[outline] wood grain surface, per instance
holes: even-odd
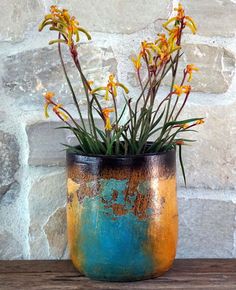
[[[112,290],[129,289],[149,290],[166,289],[236,289],[236,260],[206,259],[191,259],[186,260],[176,260],[172,269],[163,276],[156,279],[147,280],[143,281],[126,283],[112,283],[89,280],[76,271],[70,261],[0,261],[0,290],[17,289],[23,290],[32,289],[38,290],[45,289],[51,289],[55,290],[60,289],[89,289],[108,289]]]

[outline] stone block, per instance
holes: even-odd
[[[19,167],[19,146],[17,140],[15,136],[9,133],[2,131],[0,131],[0,200],[4,194],[10,189],[11,185],[15,182],[15,178],[14,177]]]
[[[2,232],[0,232],[0,260],[14,260],[23,259],[23,249],[21,244],[15,238],[11,233],[5,230]]]
[[[182,258],[232,258],[234,246],[235,217],[236,213],[236,206],[231,200],[216,200],[205,198],[201,199],[196,195],[203,195],[208,193],[203,189],[199,190],[195,195],[195,198],[187,197],[192,190],[188,188],[185,191],[186,199],[182,195],[179,199],[179,237],[177,257]],[[215,193],[215,195],[219,195],[221,193]]]
[[[184,54],[180,62],[179,72],[183,71],[187,64],[195,64],[199,68],[199,72],[193,73],[193,79],[191,83],[194,92],[195,91],[207,93],[223,93],[227,91],[232,82],[232,79],[235,73],[235,56],[229,51],[224,48],[218,47],[202,44],[184,44],[183,47]],[[182,75],[179,73],[178,81],[182,80]]]
[[[236,17],[235,19],[236,11],[236,2],[232,0],[212,0],[208,1],[204,0],[193,1],[183,0],[182,3],[186,9],[186,14],[191,16],[196,22],[198,26],[198,34],[206,36],[214,36],[231,37],[235,36],[236,30]]]
[[[30,218],[29,233],[30,257],[32,259],[48,259],[53,258],[57,259],[62,257],[66,247],[66,226],[65,209],[64,209],[66,202],[66,175],[64,170],[54,170],[49,173],[43,175],[35,180],[30,190],[29,197],[29,214]]]
[[[64,166],[66,159],[66,151],[67,147],[62,144],[66,144],[72,146],[76,146],[79,144],[78,140],[74,134],[70,130],[62,129],[55,129],[65,125],[61,122],[51,121],[47,122],[42,121],[27,126],[26,130],[28,138],[29,148],[29,156],[28,161],[29,165],[36,166]],[[99,119],[95,119],[96,126],[101,129],[105,127],[101,118]],[[88,122],[85,118],[85,126],[88,127]]]
[[[104,0],[99,2],[91,0],[84,1],[80,0],[74,0],[70,1],[58,0],[57,2],[61,7],[65,7],[71,11],[79,21],[81,25],[91,31],[130,34],[141,30],[150,24],[157,22],[159,20],[167,19],[171,11],[171,0],[160,0],[156,2],[139,0],[135,0],[135,6],[133,0],[126,0],[114,1]],[[55,3],[55,1],[49,1],[48,6]]]
[[[72,96],[65,78],[59,58],[56,46],[33,50],[25,51],[14,55],[10,55],[4,60],[2,82],[6,94],[11,97],[15,98],[15,103],[23,109],[27,110],[43,107],[44,100],[42,94],[47,90],[56,92],[55,100],[64,105],[73,104]],[[97,47],[92,43],[81,44],[79,50],[79,54],[81,65],[88,80],[95,80],[94,87],[106,83],[108,75],[112,73],[116,74],[117,70],[117,64],[111,47]],[[63,52],[68,73],[78,99],[79,103],[83,104],[85,100],[85,95],[78,72],[74,65],[68,52],[64,46]]]
[[[229,88],[232,82],[233,77],[235,73],[235,56],[229,51],[224,48],[217,47],[203,44],[183,44],[183,51],[184,53],[179,62],[178,75],[177,73],[176,83],[180,83],[182,81],[183,75],[182,73],[187,64],[195,64],[199,68],[199,72],[194,72],[192,82],[188,84],[192,86],[193,91],[208,93],[215,93],[217,94],[226,92]],[[134,71],[128,73],[128,83],[133,87],[138,87],[139,85],[136,74]],[[162,84],[166,86],[171,84],[170,74],[168,74],[163,81]]]
[[[29,157],[28,161],[29,165],[36,166],[46,166],[65,165],[65,148],[62,144],[66,143],[66,134],[65,130],[61,129],[55,129],[58,127],[64,125],[59,122],[39,122],[28,126],[26,130],[28,138],[29,148]]]
[[[44,231],[47,237],[48,242],[51,255],[55,257],[63,257],[64,253],[66,249],[67,241],[67,234],[66,213],[66,208],[64,207],[56,210],[54,214],[50,216],[49,220],[48,221],[45,225],[44,227]]]
[[[214,97],[202,102],[199,99],[189,103],[180,118],[180,120],[196,117],[206,117],[206,123],[195,128],[199,133],[190,132],[182,134],[182,137],[189,139],[198,140],[192,144],[183,147],[183,157],[187,179],[187,186],[216,189],[236,189],[236,148],[234,145],[236,138],[236,128],[234,124],[234,121],[236,117],[236,103],[231,103],[223,100],[219,103],[214,102]],[[183,184],[182,174],[179,167],[179,183]]]
[[[32,25],[35,29],[35,24],[39,22],[44,12],[44,7],[42,1],[32,0],[23,0],[19,1],[15,0],[1,0],[1,8],[0,31],[0,41],[19,41],[23,39],[25,31],[31,27]]]

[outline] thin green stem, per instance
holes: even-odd
[[[69,86],[70,90],[72,94],[73,100],[77,109],[82,125],[85,131],[85,126],[81,111],[74,91],[69,78],[67,73],[65,65],[62,54],[61,48],[61,44],[59,41],[58,46],[58,50],[61,63],[65,77]],[[59,32],[58,40],[61,36]]]

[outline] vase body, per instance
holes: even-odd
[[[175,257],[178,232],[178,216],[176,190],[176,161],[175,150],[164,153],[129,157],[98,156],[90,157],[67,152],[68,185],[67,200],[67,211],[68,239],[71,259],[76,268],[83,274],[93,279],[112,281],[133,281],[157,277],[164,273],[171,267]]]

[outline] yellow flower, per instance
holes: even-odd
[[[150,51],[154,52],[158,52],[159,51],[159,47],[155,44],[156,43],[150,42],[145,41],[141,43],[141,52],[144,56],[145,53],[148,53],[148,55]]]
[[[185,22],[185,25],[189,27],[191,30],[193,34],[195,34],[197,30],[197,26],[195,22],[191,17],[187,16],[185,16],[185,19],[189,20]]]
[[[138,56],[136,58],[134,57],[131,58],[132,61],[136,69],[136,70],[140,70],[141,66],[141,54],[138,54]]]
[[[92,90],[91,87],[94,83],[94,81],[90,80],[86,82],[88,83],[86,85],[89,92],[93,91]]]
[[[110,94],[114,97],[118,96],[117,95],[117,88],[120,87],[124,90],[127,95],[129,92],[129,91],[126,86],[119,82],[116,82],[115,77],[112,73],[109,77],[108,81],[107,86],[105,86],[99,87],[91,91],[90,93],[93,94],[99,91],[105,91],[104,99],[107,100],[109,100],[109,94]]]
[[[60,109],[63,107],[62,104],[56,104],[58,105],[54,105],[53,110],[53,112],[65,121],[68,120],[68,116]]]
[[[53,112],[55,113],[61,118],[65,121],[68,119],[68,116],[61,110],[62,106],[62,104],[57,104],[52,100],[56,93],[49,91],[43,94],[46,102],[44,106],[44,113],[46,118],[48,118],[49,117],[48,110],[49,105],[53,105]]]
[[[175,93],[178,97],[179,96],[183,94],[183,90],[182,86],[174,85],[173,89],[174,87],[174,95]]]
[[[94,81],[90,80],[86,83],[88,83],[89,86],[90,84],[90,86],[94,84]]]
[[[194,21],[190,16],[186,16],[185,13],[183,6],[180,4],[179,3],[178,8],[173,9],[178,12],[176,16],[171,18],[166,22],[163,25],[164,28],[170,32],[171,32],[171,30],[168,26],[170,25],[168,24],[174,23],[174,27],[181,25],[181,28],[185,28],[185,26],[189,27],[191,30],[193,34],[195,34],[197,29],[196,23]]]
[[[163,63],[167,62],[170,58],[172,53],[181,48],[180,46],[174,46],[173,42],[172,44],[171,42],[168,47],[164,47],[163,45],[163,47],[160,54],[161,63]]]
[[[42,22],[39,27],[39,31],[43,30],[45,26],[49,26],[51,30],[59,32],[63,37],[62,39],[58,39],[50,41],[49,44],[52,44],[60,42],[61,43],[65,43],[69,46],[75,45],[74,44],[74,42],[79,42],[80,38],[79,33],[80,32],[84,33],[88,39],[88,40],[92,39],[90,35],[84,28],[80,27],[79,23],[75,18],[75,17],[70,15],[68,11],[69,10],[63,9],[64,10],[58,9],[58,7],[54,5],[52,5],[50,10],[50,14],[47,14]]]
[[[158,65],[162,64],[166,62],[170,59],[172,53],[181,48],[180,46],[176,46],[172,38],[167,39],[165,34],[158,34],[159,37],[158,38],[155,42],[155,44],[158,44],[158,50],[157,48],[159,59],[160,57],[160,62]]]
[[[147,62],[149,66],[150,64],[150,69],[152,68],[156,69],[159,66],[169,61],[170,58],[172,53],[177,50],[180,49],[180,46],[176,46],[172,39],[167,39],[165,34],[158,34],[158,38],[153,42],[149,42],[145,41],[141,42],[141,48],[140,52],[136,58],[133,57],[132,60],[137,71],[141,68],[141,59],[143,58],[145,62]]]
[[[189,75],[188,80],[189,83],[192,79],[193,70],[194,71],[199,71],[199,67],[198,69],[194,64],[188,64],[186,67],[185,73]]]
[[[103,116],[105,121],[105,130],[109,131],[113,130],[112,129],[110,118],[110,113],[114,112],[115,111],[114,108],[104,108],[102,111]]]
[[[111,121],[110,123],[110,118],[107,118],[106,121],[105,130],[107,131],[111,131],[112,130]]]

